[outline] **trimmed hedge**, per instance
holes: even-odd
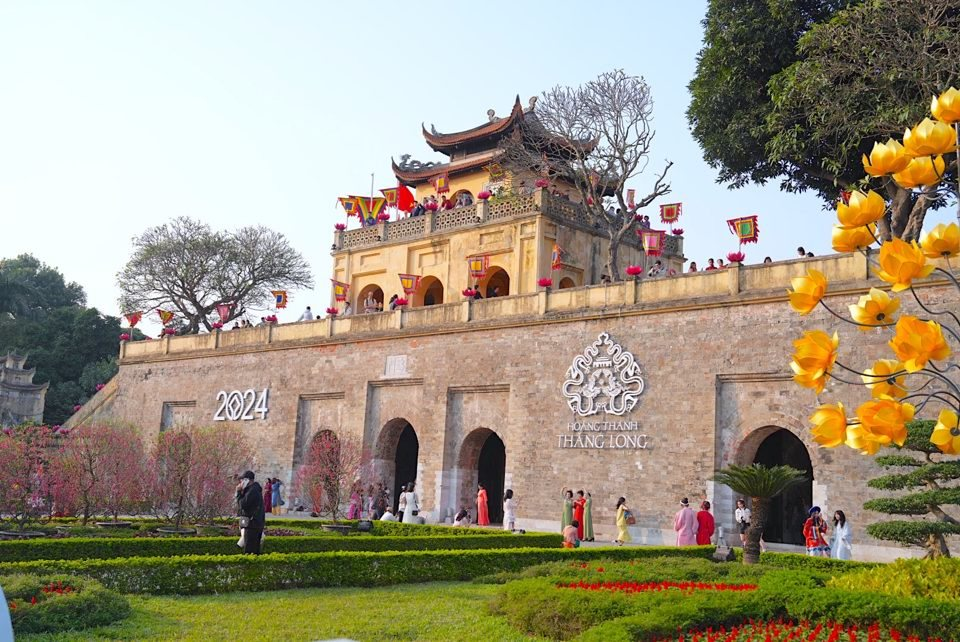
[[[412,536],[435,535],[462,535],[501,536],[508,533],[499,529],[472,527],[457,527],[435,524],[406,524],[398,522],[387,522],[374,520],[370,534],[377,536]],[[278,527],[300,529],[320,529],[325,525],[333,524],[330,520],[310,519],[298,519],[284,518],[272,519],[267,515],[267,527]],[[349,525],[356,528],[359,520],[339,520],[339,524]]]
[[[17,540],[0,542],[0,564],[16,562],[41,560],[109,559],[131,557],[164,557],[184,555],[229,555],[241,553],[236,537],[183,537],[179,538],[72,538],[48,540]],[[360,537],[327,536],[269,537],[269,526],[264,546],[266,553],[294,553],[340,551],[375,551],[499,549],[560,547],[563,536],[551,534],[534,534],[516,535],[501,532],[494,536],[458,535],[404,537],[400,536]]]
[[[96,579],[109,588],[128,593],[177,594],[202,594],[238,591],[260,591],[312,587],[372,586],[431,581],[464,581],[478,576],[505,571],[516,571],[532,565],[558,560],[639,559],[652,557],[707,558],[713,552],[711,547],[631,547],[627,548],[536,549],[376,552],[274,553],[258,556],[242,555],[220,556],[142,557],[96,560],[80,560],[19,562],[0,565],[0,574],[23,573],[68,573]]]
[[[58,632],[81,629],[111,624],[130,615],[130,606],[125,598],[104,588],[100,583],[89,579],[66,575],[14,575],[0,578],[10,609],[11,621],[16,634]],[[60,583],[70,587],[71,591],[59,593],[42,591],[53,583]]]
[[[919,597],[947,601],[957,600],[960,596],[960,559],[942,557],[934,559],[899,559],[892,563],[881,567],[849,573],[831,580],[829,586],[841,589],[872,592],[899,597]]]

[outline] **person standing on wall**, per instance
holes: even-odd
[[[478,484],[477,505],[477,520],[479,526],[487,526],[490,524],[489,517],[488,496],[483,484]]]
[[[578,523],[578,540],[584,540],[584,514],[586,501],[584,490],[577,490],[577,496],[573,503],[573,519]]]
[[[265,521],[265,515],[263,499],[263,491],[260,485],[256,482],[254,473],[248,470],[243,473],[236,489],[236,499],[244,543],[243,550],[245,554],[260,554]]]

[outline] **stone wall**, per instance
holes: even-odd
[[[230,423],[256,444],[259,474],[291,479],[293,467],[314,433],[327,429],[359,437],[376,455],[387,478],[400,428],[409,421],[419,440],[417,483],[426,516],[441,520],[475,493],[477,453],[491,430],[503,440],[506,452],[506,486],[514,489],[521,528],[557,528],[562,486],[592,491],[598,538],[613,536],[614,502],[622,494],[639,517],[634,538],[647,543],[672,542],[672,517],[682,496],[713,501],[717,518],[733,539],[733,495],[709,481],[715,470],[730,463],[751,463],[762,438],[782,427],[797,436],[808,450],[814,468],[814,501],[828,511],[843,509],[853,525],[856,556],[878,558],[898,552],[866,537],[864,526],[879,516],[862,511],[861,504],[876,494],[864,482],[879,472],[872,459],[849,449],[822,450],[810,439],[807,418],[817,403],[813,393],[792,383],[789,372],[791,342],[807,329],[838,327],[839,322],[820,309],[806,317],[797,316],[785,302],[789,279],[811,265],[836,277],[828,303],[841,312],[872,284],[856,277],[866,269],[861,257],[827,257],[643,283],[564,291],[556,306],[547,305],[544,294],[535,313],[516,296],[516,313],[474,320],[456,314],[434,324],[397,327],[387,323],[354,332],[335,331],[342,320],[239,332],[224,346],[226,334],[127,344],[110,403],[95,413],[119,417],[157,433],[173,407],[178,423],[210,423],[218,407],[217,392],[270,389],[267,417]],[[648,448],[561,448],[575,418],[560,392],[568,367],[602,333],[607,333],[638,360],[645,386],[636,407],[617,421],[636,422]],[[841,359],[863,367],[885,354],[883,333],[842,327]],[[862,400],[863,390],[830,384],[822,400],[842,399],[850,409]],[[920,294],[936,302],[947,290],[935,283]],[[270,332],[289,338],[271,341]],[[311,332],[324,324],[328,332]]]

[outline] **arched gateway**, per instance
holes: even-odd
[[[807,477],[806,481],[790,489],[772,500],[767,523],[763,537],[767,542],[797,545],[804,545],[802,530],[807,513],[813,502],[813,469],[811,459],[806,447],[800,439],[787,429],[771,426],[756,431],[744,442],[741,452],[743,456],[741,460],[744,464],[756,463],[766,466],[787,465],[805,472]]]
[[[402,487],[417,480],[419,449],[419,441],[412,425],[406,419],[396,418],[387,422],[381,430],[375,451],[375,461],[377,472],[386,483],[392,482],[392,506],[396,509]]]
[[[495,432],[487,428],[478,428],[470,432],[462,444],[458,461],[462,481],[460,492],[461,501],[466,504],[476,519],[476,505],[477,485],[482,483],[487,492],[488,502],[488,510],[491,523],[502,523],[503,514],[502,503],[504,490],[506,455],[504,442]]]

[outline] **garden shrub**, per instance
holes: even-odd
[[[242,551],[237,545],[237,536],[229,537],[185,537],[146,539],[130,538],[84,538],[17,540],[0,542],[0,563],[40,560],[75,559],[108,559],[128,557],[162,557],[182,555],[227,555],[238,554]],[[264,546],[266,552],[286,553],[340,551],[424,550],[541,548],[560,547],[562,538],[559,534],[528,534],[521,536],[501,532],[494,536],[458,535],[403,537],[394,536],[372,537],[312,536],[271,538],[269,525]]]
[[[311,587],[372,586],[431,581],[465,581],[481,575],[505,571],[513,571],[544,562],[562,560],[595,560],[605,558],[624,560],[666,556],[695,557],[709,555],[709,549],[664,547],[605,549],[563,549],[558,547],[545,549],[520,548],[516,549],[363,552],[275,553],[258,556],[241,555],[119,558],[95,560],[48,560],[0,564],[0,575],[15,573],[68,573],[96,579],[109,588],[125,593],[178,594],[204,594],[237,591],[259,591]]]
[[[41,575],[20,575],[0,576],[0,582],[6,597],[14,630],[16,634],[56,632],[82,629],[110,624],[130,615],[130,606],[125,598],[103,587],[99,582],[70,575],[45,574]]]
[[[891,564],[847,574],[832,580],[828,585],[838,588],[872,592],[901,597],[921,597],[939,600],[957,600],[960,596],[960,559],[940,557],[932,560],[900,559]]]
[[[788,569],[818,570],[830,573],[845,573],[855,570],[880,567],[879,563],[848,561],[830,558],[814,557],[796,553],[763,552],[761,556],[761,563],[766,566]]]

